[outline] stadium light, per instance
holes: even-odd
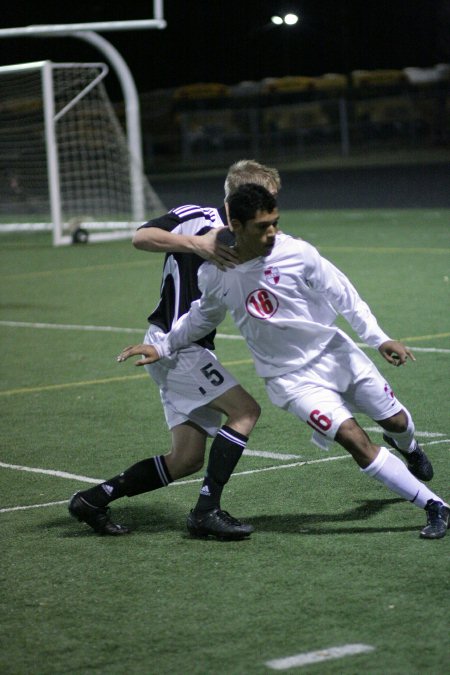
[[[297,14],[289,13],[282,17],[275,15],[271,17],[271,22],[275,25],[279,26],[284,24],[290,26],[294,25],[300,20]]]
[[[284,20],[285,24],[290,25],[294,25],[298,22],[299,18],[296,14],[295,14],[290,13],[285,15]]]

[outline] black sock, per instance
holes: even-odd
[[[218,432],[211,446],[206,474],[195,509],[201,511],[209,510],[220,507],[220,501],[223,488],[229,479],[242,454],[248,438],[240,433],[225,425]]]
[[[154,490],[166,486],[173,481],[167,468],[164,457],[162,455],[143,460],[133,465],[120,474],[92,488],[82,492],[82,496],[91,504],[95,506],[106,506],[108,503],[124,496],[129,497]]]

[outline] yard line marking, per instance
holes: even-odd
[[[300,667],[311,664],[358,654],[371,652],[375,649],[373,646],[362,644],[348,644],[342,646],[326,648],[326,649],[303,653],[288,657],[267,661],[265,665],[275,670],[286,670],[295,667]]]
[[[277,466],[271,466],[259,469],[243,471],[232,474],[232,476],[241,476],[270,471],[301,466],[334,461],[343,459],[347,459],[352,458],[350,454],[328,457],[316,460],[306,460],[298,462],[287,464],[281,464]]]
[[[426,438],[439,438],[444,436],[444,433],[423,431],[415,430],[414,435]],[[377,426],[375,427],[364,427],[365,432],[377,432],[382,433],[383,429]]]
[[[401,341],[414,341],[427,339],[431,339],[443,337],[449,337],[450,333],[446,332],[448,333],[429,334],[431,335],[413,336],[403,337],[402,336]],[[422,351],[424,350],[423,348]]]
[[[0,392],[0,396],[8,396],[22,394],[40,393],[40,392],[87,386],[101,384],[106,384],[120,381],[138,379],[142,379],[149,376],[145,373],[140,373],[140,374],[107,378],[95,380],[90,380],[50,385],[44,385],[36,387],[26,387],[1,391]]]
[[[95,483],[103,482],[105,479],[97,479],[61,471],[39,468],[11,464],[0,462],[0,467],[5,468],[22,471],[43,474],[69,479],[78,480],[82,482]]]
[[[322,251],[355,252],[360,252],[360,251],[376,253],[415,253],[426,254],[430,253],[437,254],[446,253],[450,252],[450,249],[445,247],[441,248],[409,247],[410,248],[392,247],[373,247],[345,246],[328,246],[318,246],[317,248]]]
[[[63,505],[68,503],[68,500],[57,501],[53,502],[38,504],[24,506],[20,506],[0,509],[0,513],[18,511],[39,508],[46,507],[50,506]]]
[[[446,443],[450,443],[450,437],[449,439],[445,439],[434,441],[428,442],[421,444],[424,446],[429,446],[433,445]]]
[[[145,334],[145,328],[130,328],[107,326],[87,325],[65,324],[54,324],[39,322],[30,322],[10,321],[4,320],[6,321],[0,321],[0,325],[12,327],[17,327],[38,329],[73,330],[103,332],[137,333],[138,332],[143,335]]]
[[[75,330],[95,332],[112,332],[133,334],[138,333],[143,336],[146,331],[145,327],[137,328],[130,328],[110,326],[67,324],[56,324],[41,322],[27,322],[7,320],[2,320],[0,322],[0,326],[11,327],[40,329],[59,330]],[[217,333],[216,337],[223,339],[239,340],[243,340],[242,335],[230,334],[225,334]]]
[[[93,380],[78,381],[70,383],[64,383],[49,385],[41,385],[37,387],[25,387],[0,391],[0,396],[8,396],[22,394],[38,393],[47,391],[87,386],[139,379],[144,379],[148,375],[142,373],[134,375],[118,376]],[[223,361],[222,365],[229,367],[239,365],[248,365],[253,363],[253,359],[241,359],[243,360]],[[450,350],[432,350],[435,351],[445,351],[450,353]],[[380,429],[374,427],[372,430],[380,431]]]
[[[26,387],[1,391],[0,392],[0,396],[10,396],[20,394],[40,393],[45,391],[49,391],[70,388],[87,386],[138,379],[148,378],[147,373],[141,373],[134,375],[119,376],[94,380],[76,381],[78,382],[56,384],[52,385],[44,385],[36,387]],[[241,359],[243,360],[225,361],[221,364],[227,367],[253,363],[252,359]]]
[[[129,328],[109,326],[88,325],[68,324],[55,324],[39,322],[27,322],[3,320],[0,323],[1,326],[63,330],[78,330],[83,331],[106,332],[129,333],[139,333],[143,335],[145,332],[145,328]],[[426,339],[435,339],[445,337],[450,337],[450,333],[438,333],[427,335],[401,338],[402,341],[416,341]],[[415,351],[422,352],[450,353],[450,349],[428,348],[415,347]],[[244,339],[241,335],[217,333],[216,337],[221,339],[240,340]],[[364,343],[356,343],[360,348],[372,349]]]
[[[3,279],[14,279],[51,276],[57,274],[75,273],[99,270],[115,270],[116,268],[141,267],[148,265],[148,261],[134,261],[132,262],[125,262],[109,263],[79,267],[67,268],[48,270],[9,274],[2,276]]]
[[[296,459],[300,459],[302,456],[292,454],[288,454],[276,453],[264,451],[257,451],[246,449],[245,448],[243,454],[249,456],[254,456],[272,459],[281,459],[285,460]]]
[[[450,353],[450,349],[442,348],[428,348],[414,347],[414,352],[421,353],[441,353],[445,354]]]
[[[95,385],[141,378],[146,376],[143,374],[136,375],[120,376],[95,380],[80,381],[72,383],[65,383],[49,385],[42,385],[38,387],[26,387],[0,391],[0,396],[6,396],[19,394],[36,393],[60,389],[75,387]],[[0,321],[0,326],[53,329],[111,332],[138,333],[144,334],[144,329],[88,325],[56,324],[41,323],[6,321]],[[415,352],[444,353],[450,353],[450,349],[430,348],[424,348],[416,347]],[[233,366],[253,363],[252,359],[234,360],[233,361],[223,362],[223,366]],[[239,335],[222,334],[218,333],[216,337],[222,339],[243,340],[243,337]],[[450,336],[450,332],[440,334],[412,338],[404,338],[408,340]],[[369,348],[368,346],[361,343],[356,343],[363,348]]]
[[[320,463],[343,459],[350,459],[350,454],[330,457],[315,460],[307,460],[286,464],[233,473],[232,477],[252,474],[281,469]],[[99,479],[82,476],[78,476],[64,472],[58,472],[54,471],[8,464],[0,462],[0,466],[13,469],[53,475],[65,478],[71,478],[91,483],[100,483],[106,479]],[[4,513],[19,510],[25,510],[35,508],[66,504],[70,500],[64,500],[41,504],[37,504],[25,506],[0,508],[0,513]],[[188,479],[183,481],[175,481],[168,486],[171,487],[199,483],[203,481],[203,478]]]

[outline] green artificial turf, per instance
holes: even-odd
[[[139,459],[169,451],[170,442],[156,387],[132,362],[117,364],[114,357],[125,345],[141,341],[148,315],[158,299],[162,257],[135,251],[129,242],[51,248],[49,234],[5,235],[1,239],[2,449],[0,454],[1,612],[0,673],[7,675],[115,674],[158,675],[260,675],[274,671],[264,664],[270,660],[350,644],[371,645],[373,651],[288,671],[323,674],[443,675],[448,669],[449,646],[446,625],[449,607],[448,538],[438,541],[423,541],[418,536],[425,514],[365,476],[337,444],[326,454],[310,443],[310,428],[270,404],[244,342],[219,336],[237,334],[229,318],[220,326],[216,353],[262,406],[262,416],[250,439],[249,451],[292,455],[291,459],[244,454],[223,494],[223,507],[256,527],[249,541],[227,543],[190,539],[185,528],[186,515],[196,501],[202,473],[153,493],[113,503],[114,519],[133,528],[130,537],[102,538],[68,516],[67,500],[74,491],[88,487],[87,481],[111,477]],[[372,211],[284,212],[279,226],[285,231],[305,238],[347,273],[388,333],[406,341],[416,353],[417,362],[394,370],[375,351],[368,352],[413,414],[419,438],[436,468],[431,488],[448,499],[450,432],[448,425],[448,392],[450,349],[449,277],[450,211]],[[369,419],[358,418],[365,428],[375,427]],[[374,440],[381,441],[381,433],[369,431]]]

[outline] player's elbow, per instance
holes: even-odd
[[[141,230],[137,230],[134,234],[132,239],[132,243],[134,247],[138,249],[142,248],[142,244],[143,240],[142,232]]]
[[[150,251],[153,250],[153,245],[151,239],[148,234],[148,232],[144,229],[138,229],[134,234],[132,241],[133,246],[137,249]]]

